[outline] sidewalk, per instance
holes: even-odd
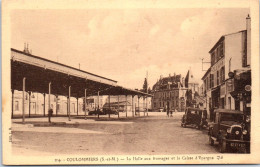
[[[63,116],[65,117],[57,117],[55,116],[51,118],[51,123],[48,122],[48,117],[27,118],[25,118],[25,122],[23,125],[22,120],[22,118],[18,119],[12,119],[12,127],[14,130],[18,128],[20,129],[23,128],[28,129],[26,128],[41,127],[69,127],[71,128],[76,127],[81,124],[132,124],[134,120],[139,119],[159,117],[167,119],[167,116],[165,112],[149,112],[147,117],[142,114],[144,113],[140,113],[140,116],[136,116],[128,115],[128,117],[127,118],[124,114],[124,117],[121,112],[120,115],[119,119],[117,115],[111,115],[110,118],[106,115],[100,115],[100,117],[94,116],[87,116],[86,120],[84,116],[71,116],[70,122],[68,118],[69,117]],[[180,112],[174,112],[172,117],[180,117],[184,113]]]

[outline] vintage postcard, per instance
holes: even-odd
[[[173,0],[128,0],[124,1],[64,0],[4,0],[2,4],[2,128],[3,165],[65,165],[82,164],[87,165],[102,164],[260,164],[259,105],[259,2],[255,0],[236,0],[232,1],[216,0],[185,0],[181,1]]]

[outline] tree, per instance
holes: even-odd
[[[147,79],[145,78],[142,91],[146,93],[147,91],[147,87],[148,87],[147,83]]]
[[[148,94],[151,94],[151,90],[149,86],[148,90]]]

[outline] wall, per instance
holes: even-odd
[[[57,98],[53,95],[51,95],[50,103],[53,109],[53,114],[56,115],[67,115],[67,97],[63,96],[58,96],[57,102],[55,99]],[[34,98],[31,96],[31,116],[35,115],[42,116],[44,115],[43,106],[44,102],[44,98],[43,94],[34,92],[32,95],[34,96]],[[15,89],[14,94],[13,111],[14,117],[22,115],[22,92],[20,91],[16,91]],[[70,106],[71,108],[71,115],[76,115],[77,113],[77,99],[73,97],[72,96],[70,100],[71,104]],[[28,115],[29,115],[29,95],[30,94],[26,93],[28,98],[25,101],[25,114]],[[79,115],[84,113],[82,110],[83,99],[79,98],[78,102],[79,106],[78,111],[79,111]],[[45,114],[47,117],[48,113],[48,94],[46,94],[45,99]],[[16,101],[18,102],[18,110],[15,109]],[[59,104],[59,108],[58,113],[56,113],[57,109],[57,104]],[[75,105],[74,112],[73,111],[73,104]],[[33,104],[32,103],[35,103],[35,108],[33,108]]]
[[[242,67],[242,55],[243,51],[242,42],[242,35],[245,35],[245,33],[240,32],[238,33],[237,33],[225,36],[225,78],[229,78],[228,74],[230,71],[233,72],[237,69],[241,69]],[[229,62],[230,61],[231,58],[231,67]]]

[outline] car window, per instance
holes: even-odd
[[[239,114],[235,114],[223,113],[220,119],[221,122],[224,122],[222,121],[227,122],[231,121],[238,122],[242,122],[243,120],[243,115]]]

